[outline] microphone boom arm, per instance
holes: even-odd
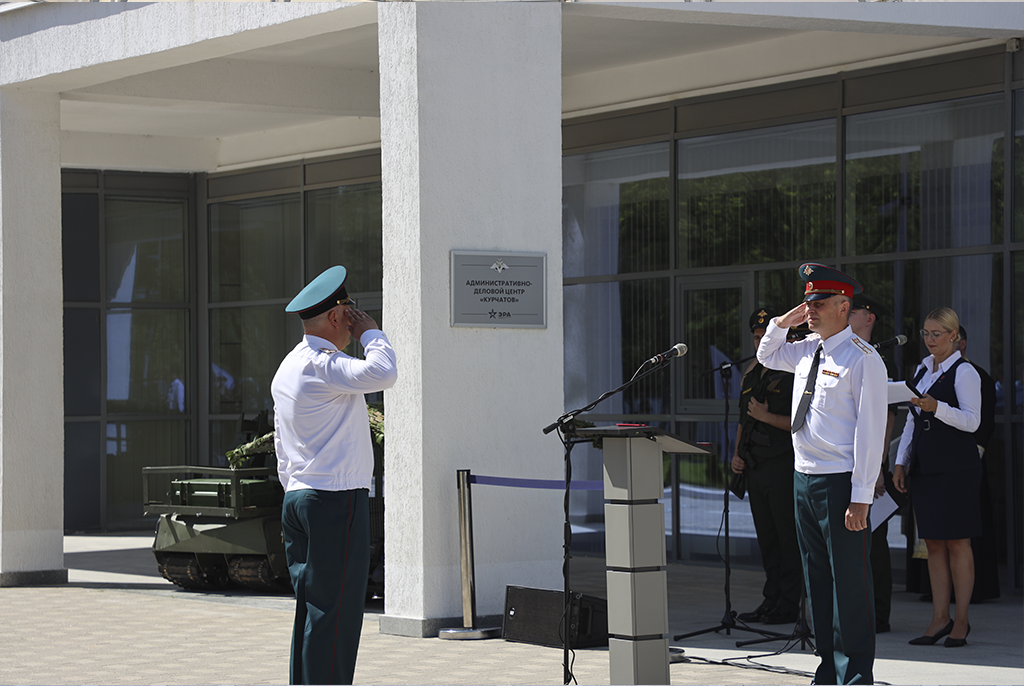
[[[545,436],[558,428],[565,451],[565,493],[563,501],[564,518],[563,535],[563,599],[562,626],[566,626],[569,621],[570,592],[569,581],[569,567],[571,556],[571,540],[572,534],[569,513],[569,499],[572,464],[571,459],[571,451],[575,444],[583,442],[576,433],[575,417],[580,413],[588,411],[609,397],[622,391],[642,379],[666,366],[671,358],[665,358],[642,373],[637,372],[630,380],[616,388],[605,393],[584,407],[564,413],[554,422],[543,429]],[[570,650],[568,637],[562,636],[563,660],[563,684],[576,683],[571,671],[569,655]],[[641,365],[640,370],[651,361],[647,360]]]
[[[567,412],[562,415],[554,422],[543,429],[545,435],[550,433],[557,428],[565,429],[571,426],[571,422],[578,414],[589,411],[604,400],[620,392],[633,385],[642,379],[665,367],[672,358],[668,358],[653,366],[649,369],[635,376],[625,383],[616,388],[606,392],[598,398],[585,406],[578,409]]]

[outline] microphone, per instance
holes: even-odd
[[[899,334],[893,338],[873,345],[871,346],[877,350],[885,349],[891,347],[904,345],[908,342],[908,338],[904,334]]]
[[[680,342],[667,351],[651,358],[646,362],[652,364],[657,364],[675,357],[677,357],[685,355],[688,347]]]

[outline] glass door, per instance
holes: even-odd
[[[753,306],[753,280],[750,272],[730,277],[684,277],[677,280],[677,337],[688,346],[687,354],[677,370],[676,414],[697,416],[710,415],[724,416],[724,401],[737,399],[740,385],[740,374],[728,367],[753,353],[753,345],[747,333],[746,323]]]
[[[677,280],[677,338],[688,345],[687,355],[676,368],[675,388],[676,434],[689,441],[700,444],[712,454],[669,456],[669,481],[666,502],[668,545],[673,559],[714,562],[720,557],[725,491],[731,474],[729,467],[735,439],[742,374],[749,363],[745,359],[754,353],[753,342],[746,325],[754,304],[752,271],[731,275],[684,277]],[[730,505],[730,551],[737,561],[754,564],[757,559],[756,539],[748,505],[732,498]]]

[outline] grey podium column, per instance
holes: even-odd
[[[670,684],[666,558],[664,531],[664,506],[658,502],[663,490],[662,446],[648,437],[607,437],[603,438],[609,647],[610,684]]]

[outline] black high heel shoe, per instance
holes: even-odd
[[[946,626],[934,635],[930,636],[924,635],[909,641],[909,645],[934,645],[941,638],[948,635],[952,630],[954,623],[951,619]],[[946,639],[948,644],[950,639]]]
[[[964,638],[960,639],[953,638],[951,637],[947,637],[944,643],[944,647],[961,647],[967,645],[967,641],[966,639],[970,632],[971,628],[969,624]]]

